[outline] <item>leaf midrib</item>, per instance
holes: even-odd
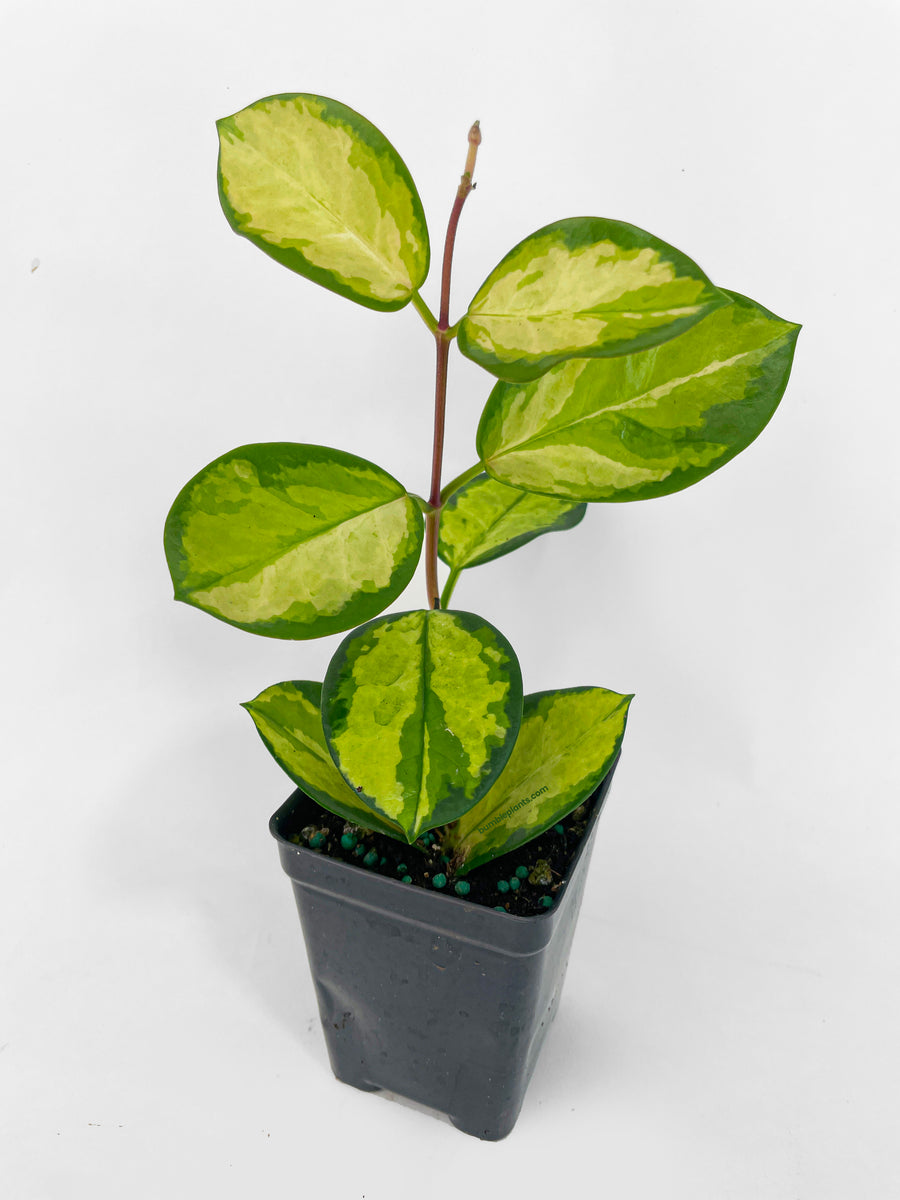
[[[495,320],[522,321],[543,320],[547,318],[562,317],[573,319],[599,317],[606,313],[643,319],[649,316],[664,316],[673,314],[692,313],[703,307],[708,301],[699,304],[681,305],[670,308],[638,311],[630,309],[621,309],[610,306],[606,308],[554,310],[542,311],[535,314],[509,312],[503,313],[484,312],[478,311],[473,315],[472,309],[467,315],[472,319],[483,317]]]
[[[506,790],[502,800],[498,800],[496,805],[484,813],[463,837],[458,844],[464,844],[475,829],[486,820],[495,815],[508,799],[513,791],[518,790],[536,777],[546,766],[554,767],[590,737],[590,729],[567,745],[564,750],[548,759],[544,758],[542,751],[547,724],[545,719],[541,739],[541,750],[537,767],[519,779]],[[612,719],[631,698],[624,697],[599,723],[603,724]]]
[[[246,148],[272,169],[273,173],[280,176],[290,184],[293,190],[307,197],[331,217],[334,224],[342,228],[350,238],[357,242],[369,256],[381,266],[382,270],[396,282],[397,281],[396,264],[383,257],[374,246],[365,240],[336,213],[326,202],[315,195],[294,176],[290,175],[259,150],[251,143],[246,143]],[[332,268],[318,268],[335,273]],[[412,287],[411,279],[408,286]]]
[[[482,546],[487,539],[487,536],[504,520],[508,517],[515,507],[522,503],[526,497],[526,492],[514,498],[510,505],[489,524],[481,538]],[[472,564],[471,556],[456,569],[464,569]]]
[[[308,740],[297,731],[288,727],[268,713],[263,712],[261,716],[272,728],[280,732],[282,736],[294,746],[317,758],[325,765],[335,766],[326,747],[313,737]],[[338,777],[343,779],[338,772]]]
[[[218,575],[209,583],[193,585],[186,590],[190,593],[209,590],[213,587],[227,586],[237,576],[250,572],[256,574],[262,569],[277,562],[301,546],[305,545],[329,533],[343,525],[357,521],[392,504],[409,499],[407,495],[399,495],[355,514],[351,517],[338,520],[317,529],[307,537],[294,541],[288,548],[253,562],[244,564],[225,575]],[[278,496],[286,503],[294,507],[286,498]]]
[[[534,434],[521,441],[507,445],[495,455],[490,456],[490,461],[494,461],[508,454],[516,452],[553,434],[558,434],[572,429],[583,423],[593,421],[599,416],[611,413],[626,411],[645,400],[653,398],[653,394],[663,384],[616,404],[608,405],[594,410],[589,414],[556,424],[550,424],[539,434]],[[706,375],[713,375],[762,350],[768,355],[774,342],[752,350],[744,351],[728,359],[715,362],[715,371],[706,371]],[[704,372],[697,372],[691,375],[681,376],[667,382],[667,395],[683,385],[704,375]]]
[[[262,713],[263,719],[274,729],[280,731],[287,741],[314,757],[318,757],[323,766],[332,768],[338,791],[344,790],[346,794],[336,796],[326,789],[322,789],[333,800],[364,812],[368,807],[340,773],[324,743],[319,743],[314,737],[308,742],[294,731],[266,713]],[[399,833],[402,827],[378,810],[378,815],[389,824],[393,824]],[[297,771],[296,776],[301,785],[314,786],[309,780],[304,778],[301,771]]]
[[[428,642],[428,633],[431,615],[427,612],[423,616],[423,625],[421,645],[419,703],[416,709],[422,714],[421,727],[421,752],[418,763],[419,767],[413,828],[416,838],[421,834],[420,821],[426,819],[428,814],[427,796],[423,794],[423,786],[425,778],[425,755],[428,730],[426,707],[427,694],[430,689],[428,679],[428,667],[430,663],[430,654]]]

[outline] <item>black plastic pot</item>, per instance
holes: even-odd
[[[273,816],[269,828],[279,843],[281,862],[293,883],[332,1068],[337,1078],[365,1091],[386,1090],[446,1114],[458,1129],[485,1140],[502,1140],[514,1127],[544,1038],[559,1001],[599,816],[613,776],[611,770],[595,795],[589,823],[552,910],[532,917],[516,916],[408,884],[329,857],[288,840],[285,830],[315,819],[318,808],[299,788]]]

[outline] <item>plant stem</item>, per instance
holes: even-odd
[[[483,472],[483,464],[479,462],[456,477],[442,489],[441,496],[442,505],[446,503],[459,489]]]
[[[465,166],[450,215],[444,247],[439,317],[434,333],[436,344],[435,408],[430,503],[433,509],[426,517],[425,553],[426,557],[426,586],[429,608],[438,609],[441,605],[437,576],[437,558],[441,495],[441,475],[443,452],[449,348],[451,340],[449,313],[452,259],[457,228],[463,205],[473,187],[472,176],[481,135],[477,120],[470,129],[468,137],[469,147]]]
[[[422,497],[415,493],[408,493],[410,497],[419,507],[421,512],[426,515],[431,511],[431,505]]]
[[[423,319],[430,332],[434,333],[437,329],[437,320],[432,313],[428,306],[416,290],[412,295],[412,303]]]
[[[440,598],[440,606],[442,609],[447,607],[459,576],[460,572],[458,568],[452,568],[449,574]]]

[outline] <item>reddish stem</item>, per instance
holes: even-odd
[[[478,146],[481,141],[479,123],[475,122],[468,134],[469,146],[465,170],[462,176],[450,215],[444,246],[439,318],[435,333],[436,345],[435,406],[431,485],[429,500],[432,509],[426,519],[426,585],[429,607],[436,610],[440,607],[440,595],[437,577],[437,556],[441,498],[441,481],[450,339],[448,335],[451,273],[453,253],[459,219],[466,199],[474,186],[472,179]]]

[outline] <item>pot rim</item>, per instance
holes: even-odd
[[[586,802],[594,802],[594,808],[557,892],[554,905],[544,912],[529,914],[510,913],[448,893],[411,885],[291,841],[281,830],[282,825],[301,797],[318,807],[323,807],[298,786],[269,819],[269,832],[278,843],[282,865],[289,877],[302,887],[325,893],[344,892],[347,901],[366,909],[391,910],[398,919],[433,928],[442,925],[455,910],[461,923],[472,926],[472,940],[481,941],[475,929],[498,931],[504,924],[508,934],[524,936],[527,929],[541,941],[549,936],[566,904],[569,883],[577,873],[591,843],[621,755],[618,755],[601,782]],[[339,886],[342,879],[355,885],[349,889]],[[448,901],[457,907],[447,908]]]

